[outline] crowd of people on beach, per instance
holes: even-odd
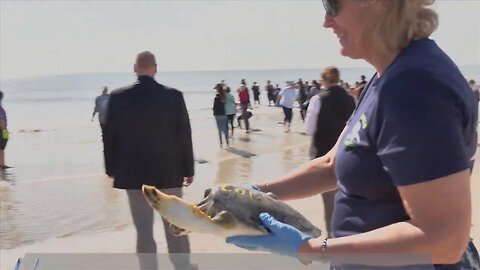
[[[278,84],[274,87],[270,80],[267,80],[263,88],[264,95],[262,95],[261,86],[255,81],[251,84],[250,90],[245,78],[240,80],[240,85],[236,91],[236,96],[232,95],[231,87],[223,80],[217,83],[214,88],[216,92],[212,107],[218,131],[220,146],[223,147],[223,137],[228,148],[230,144],[229,138],[233,138],[234,134],[234,118],[237,117],[238,127],[242,128],[241,122],[244,122],[246,134],[251,132],[249,119],[253,116],[252,112],[253,108],[261,105],[261,97],[266,95],[268,102],[268,106],[282,107],[284,116],[279,123],[284,125],[286,133],[290,132],[293,112],[293,107],[298,107],[302,123],[311,118],[308,129],[312,129],[313,122],[318,118],[315,115],[319,113],[319,108],[308,110],[310,101],[313,97],[318,96],[327,91],[330,85],[327,81],[328,73],[322,73],[322,77],[320,80],[304,81],[300,77],[297,81],[289,80],[285,81],[283,88],[280,88]],[[335,70],[336,74],[334,84],[344,90],[356,102],[361,94],[366,84],[365,75],[361,75],[360,80],[355,83],[355,87],[351,87],[348,83],[340,79],[340,71],[335,67],[330,67],[330,70]],[[253,103],[250,97],[253,96]],[[316,101],[315,106],[319,107]]]

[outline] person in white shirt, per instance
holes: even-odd
[[[320,112],[321,106],[321,101],[319,96],[318,94],[311,97],[309,102],[309,106],[308,106],[305,124],[305,133],[310,136],[312,136],[315,134],[317,121],[318,117],[318,113]]]
[[[285,88],[280,91],[277,97],[277,102],[279,99],[279,103],[281,107],[282,106],[284,114],[284,120],[283,124],[286,125],[287,129],[285,132],[290,132],[290,128],[292,117],[292,110],[296,97],[296,93],[295,82],[291,81],[286,82],[287,86]]]

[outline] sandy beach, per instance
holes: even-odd
[[[34,196],[41,191],[65,199],[65,209],[63,216],[68,219],[83,218],[68,210],[69,205],[79,202],[88,204],[88,198],[95,198],[95,210],[82,214],[95,215],[100,219],[105,217],[115,221],[110,227],[94,230],[70,231],[66,230],[64,234],[0,250],[0,269],[10,270],[14,269],[17,258],[22,257],[27,253],[133,253],[135,249],[135,231],[129,214],[124,191],[111,189],[112,180],[104,176],[101,155],[101,144],[99,128],[96,124],[86,123],[81,131],[86,133],[80,143],[70,147],[81,148],[70,168],[56,168],[59,172],[56,181],[61,183],[62,175],[69,175],[68,170],[75,170],[74,176],[68,176],[68,185],[58,184],[52,192],[55,180],[42,181],[31,184],[3,182],[0,187],[3,203],[27,196]],[[210,112],[200,115],[191,115],[196,163],[196,172],[194,185],[184,189],[186,201],[196,202],[200,200],[204,189],[214,185],[223,184],[245,185],[260,182],[280,176],[308,161],[310,138],[303,134],[304,126],[300,119],[298,109],[294,109],[292,132],[285,134],[283,125],[276,123],[282,120],[281,108],[262,106],[253,110],[254,116],[251,122],[253,132],[246,134],[244,130],[236,129],[231,149],[220,149],[214,121],[210,116]],[[18,148],[24,154],[26,147],[36,147],[38,151],[50,152],[56,149],[50,135],[67,137],[72,135],[52,130],[35,134],[16,131],[17,140],[7,150]],[[241,253],[245,251],[224,243],[223,239],[209,235],[191,234],[192,253]],[[325,229],[321,196],[288,202],[320,228]],[[473,224],[471,236],[478,247],[480,242],[480,169],[478,165],[472,176]],[[159,253],[166,253],[162,222],[157,214],[155,226],[155,232]],[[40,138],[52,143],[49,147],[19,145]],[[33,178],[34,174],[20,172],[24,165],[16,166],[16,177]],[[48,207],[39,202],[39,207],[34,211],[40,216],[48,214]],[[68,159],[70,154],[62,152],[53,159]],[[13,153],[9,156],[12,160],[21,159]],[[11,231],[22,231],[17,227],[11,227]],[[78,162],[79,159],[89,159],[86,163]],[[3,213],[2,217],[18,218]],[[63,191],[68,187],[72,190],[67,194]],[[476,160],[480,160],[480,154],[477,150]],[[40,171],[47,168],[38,167]],[[77,140],[72,136],[70,141]]]

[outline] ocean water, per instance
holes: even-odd
[[[28,79],[0,81],[0,89],[5,93],[4,106],[7,110],[11,120],[9,126],[11,130],[32,129],[49,129],[63,127],[73,127],[78,126],[78,122],[72,119],[81,119],[87,116],[92,109],[93,100],[100,92],[101,86],[108,86],[111,90],[131,83],[136,80],[135,75],[130,73],[106,73],[104,74],[79,74],[50,76]],[[321,70],[317,69],[296,69],[294,70],[255,70],[233,71],[203,71],[181,72],[159,72],[155,78],[162,84],[176,88],[184,92],[185,99],[192,118],[196,117],[199,111],[211,109],[212,103],[213,87],[218,81],[223,80],[235,90],[239,85],[241,78],[245,78],[250,87],[255,80],[263,87],[268,79],[274,84],[279,84],[281,88],[286,80],[295,80],[299,78],[310,81],[319,79]],[[351,84],[358,80],[361,75],[372,76],[375,71],[370,68],[342,68],[341,73],[342,79]],[[473,78],[480,83],[480,66],[466,66],[460,68],[467,79]],[[266,103],[266,95],[263,91],[261,98]]]
[[[91,122],[94,100],[104,85],[112,89],[135,82],[135,75],[128,73],[82,74],[51,76],[28,79],[5,80],[0,82],[0,88],[5,94],[3,105],[8,115],[8,123],[11,136],[6,151],[6,164],[15,167],[4,172],[0,181],[0,249],[8,249],[47,239],[118,228],[131,223],[124,193],[111,189],[111,180],[104,176],[99,126],[97,121]],[[235,90],[239,85],[240,79],[245,78],[249,86],[256,80],[263,87],[267,79],[282,86],[286,80],[304,79],[309,81],[320,77],[320,69],[297,70],[204,71],[196,72],[159,72],[156,77],[159,82],[183,91],[192,123],[196,158],[211,161],[205,165],[197,165],[197,174],[202,180],[190,194],[200,193],[204,188],[217,183],[243,183],[253,178],[261,178],[273,171],[279,173],[289,170],[308,156],[304,137],[298,134],[286,138],[275,135],[276,128],[267,129],[238,143],[242,146],[235,154],[254,152],[258,154],[254,159],[236,159],[218,150],[211,110],[214,93],[213,86],[222,79]],[[340,69],[343,79],[352,84],[362,75],[373,76],[373,70],[366,68]],[[480,80],[480,66],[461,67],[464,77]],[[261,127],[278,120],[268,114],[261,118],[266,124],[256,123]],[[274,169],[264,164],[279,164],[284,169]],[[262,92],[261,100],[266,103],[266,93]],[[280,155],[273,155],[274,151],[282,151]],[[263,108],[267,110],[274,110],[277,108]]]
[[[5,106],[8,110],[11,119],[10,128],[15,129],[25,129],[38,128],[43,129],[64,126],[72,127],[77,124],[69,120],[73,117],[80,119],[88,114],[84,114],[92,109],[93,98],[100,93],[101,87],[105,85],[112,89],[132,83],[136,80],[135,75],[130,73],[114,73],[112,74],[79,74],[52,76],[23,80],[11,80],[2,82],[1,88],[5,95]],[[319,79],[321,70],[313,69],[304,70],[271,70],[249,71],[205,71],[183,72],[161,72],[156,75],[156,79],[162,84],[176,88],[184,92],[185,98],[191,117],[195,117],[198,111],[211,109],[212,104],[213,86],[222,79],[235,90],[240,84],[240,79],[245,78],[249,86],[256,80],[262,86],[269,80],[282,86],[286,80],[295,80],[299,78],[306,80]],[[344,69],[342,74],[345,80],[355,82],[363,74],[369,75],[374,72],[370,69]],[[262,98],[266,100],[265,93]]]
[[[9,125],[12,130],[29,129],[46,129],[62,127],[73,127],[79,124],[74,119],[81,119],[87,115],[92,108],[94,97],[100,93],[101,86],[108,86],[111,90],[131,83],[136,79],[134,74],[126,73],[81,74],[50,76],[31,79],[17,80],[9,80],[0,82],[0,89],[5,93],[4,106],[8,110],[10,121]],[[317,69],[297,69],[295,70],[256,70],[234,71],[205,71],[183,72],[159,72],[155,78],[162,84],[176,88],[184,92],[185,98],[191,117],[195,118],[198,111],[211,109],[212,104],[213,86],[222,79],[235,90],[239,85],[241,78],[245,78],[249,86],[256,80],[263,87],[268,79],[274,84],[278,84],[282,87],[285,81],[298,79],[309,80],[319,79],[321,70]],[[345,68],[341,70],[342,79],[353,85],[361,75],[372,76],[374,72],[372,68]],[[460,68],[466,78],[473,78],[480,82],[480,66],[467,66]],[[261,99],[266,103],[266,94],[263,92]]]

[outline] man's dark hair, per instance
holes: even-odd
[[[0,102],[3,98],[3,93],[4,92],[0,91]]]

